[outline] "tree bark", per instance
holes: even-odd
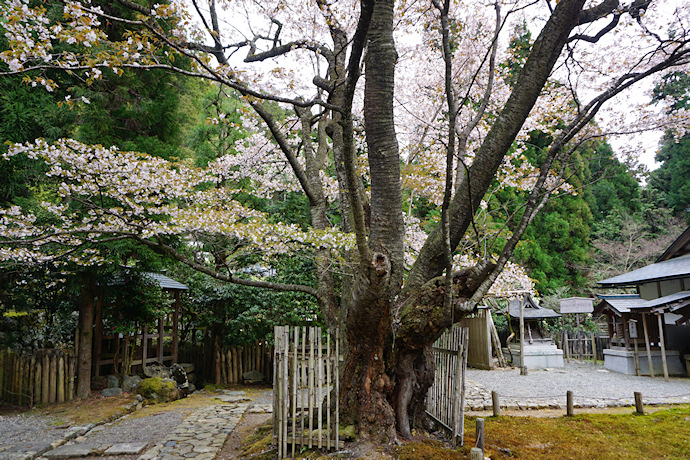
[[[79,331],[78,362],[78,371],[76,397],[81,398],[87,398],[91,396],[91,390],[90,385],[91,381],[92,361],[93,328],[94,314],[95,282],[90,274],[83,274],[80,290]]]

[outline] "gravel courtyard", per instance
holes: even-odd
[[[634,392],[641,392],[645,403],[653,404],[676,403],[690,403],[690,378],[672,377],[667,383],[663,377],[633,376],[608,371],[600,364],[572,362],[561,368],[538,370],[529,370],[527,376],[522,376],[517,368],[489,370],[467,369],[467,381],[468,405],[472,406],[473,401],[491,402],[490,391],[496,391],[502,400],[537,404],[545,406],[554,401],[565,403],[566,391],[573,391],[575,402],[585,406],[600,407],[606,405],[614,406],[634,401]]]

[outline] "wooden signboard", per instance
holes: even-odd
[[[593,300],[595,300],[591,298],[577,297],[572,297],[570,298],[560,299],[560,313],[592,313],[594,309],[593,306]]]

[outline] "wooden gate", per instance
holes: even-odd
[[[341,449],[343,443],[339,439],[339,413],[338,398],[334,397],[334,410],[331,410],[331,393],[339,394],[339,382],[338,365],[340,361],[339,350],[339,334],[337,330],[334,338],[328,333],[317,327],[304,327],[276,326],[274,330],[275,337],[274,374],[273,382],[274,396],[274,438],[277,442],[279,458],[294,457],[298,445],[309,448]],[[291,445],[290,453],[287,445]]]
[[[465,378],[467,363],[467,354],[469,335],[469,328],[456,325],[444,333],[432,346],[435,369],[435,375],[434,382],[427,394],[427,406],[426,413],[434,420],[450,432],[455,443],[463,444],[464,426],[465,384]]]

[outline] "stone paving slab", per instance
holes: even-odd
[[[44,454],[43,457],[50,459],[64,459],[89,456],[92,452],[91,447],[78,444],[72,444],[70,445],[64,445],[57,448]]]
[[[141,453],[146,447],[148,443],[142,442],[138,443],[124,443],[116,444],[105,450],[104,455],[137,455]]]

